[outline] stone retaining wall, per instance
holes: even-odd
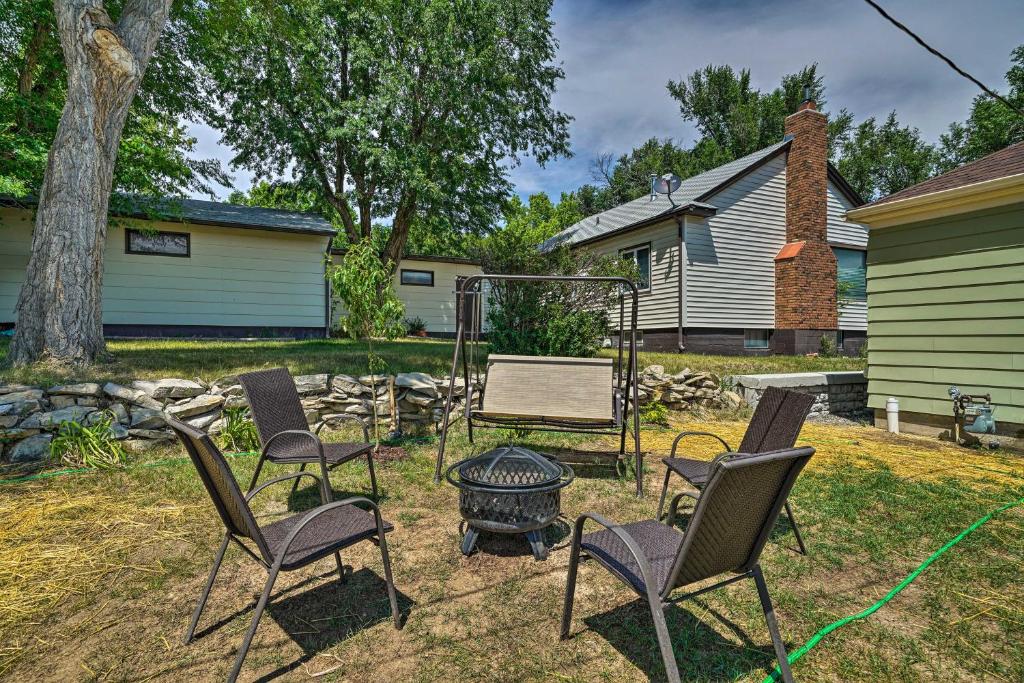
[[[839,371],[820,373],[794,373],[751,375],[740,375],[732,377],[736,390],[749,405],[756,406],[765,389],[770,386],[784,388],[815,395],[816,399],[810,415],[844,415],[848,416],[862,414],[867,410],[867,379],[862,371]]]
[[[47,458],[51,440],[64,421],[91,425],[109,411],[113,416],[112,434],[134,452],[143,450],[175,438],[165,422],[168,415],[217,436],[225,427],[224,409],[247,407],[247,401],[236,376],[224,376],[211,382],[176,378],[134,381],[128,386],[111,383],[84,382],[48,387],[0,385],[0,460],[23,463]],[[394,397],[402,430],[406,434],[439,429],[450,380],[416,372],[377,377],[320,374],[296,376],[294,380],[309,424],[314,426],[339,414],[355,415],[367,425],[372,425],[375,401],[381,422],[390,426],[392,409],[390,385],[394,387]],[[641,406],[658,401],[673,410],[685,410],[698,406],[711,408],[737,406],[742,400],[738,394],[721,388],[719,378],[710,373],[688,370],[669,376],[662,366],[651,366],[640,372],[638,392]],[[453,419],[464,415],[466,388],[462,378],[456,378]],[[477,381],[473,396],[478,397],[481,384]]]

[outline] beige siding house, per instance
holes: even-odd
[[[671,195],[651,194],[582,220],[546,242],[542,249],[562,244],[635,260],[644,278],[637,317],[646,349],[728,353],[802,353],[819,350],[823,335],[835,339],[849,354],[857,351],[866,337],[865,269],[866,227],[846,219],[846,211],[864,203],[827,161],[823,117],[811,104],[787,119],[787,137],[775,145],[686,180]],[[843,299],[836,301],[840,281],[845,282]],[[780,280],[780,276],[787,268],[791,274]]]
[[[128,217],[113,219],[108,232],[103,283],[103,324],[109,336],[276,336],[299,337],[324,336],[328,330],[328,292],[325,277],[325,254],[335,233],[328,223],[318,216],[192,200],[175,201],[174,220],[154,221]],[[33,210],[10,201],[0,208],[0,326],[11,328],[15,322],[15,308],[29,254],[33,224]]]
[[[886,401],[890,396],[899,400],[900,429],[927,434],[948,433],[952,427],[950,387],[955,385],[965,394],[991,394],[998,433],[981,437],[1024,449],[1024,142],[850,212],[850,218],[870,225],[868,267],[868,405],[875,409],[876,420],[884,425]]]
[[[482,270],[478,262],[463,258],[435,256],[406,256],[399,263],[394,276],[394,290],[406,309],[406,320],[418,319],[424,322],[428,336],[441,337],[453,337],[456,331],[456,287],[460,279],[473,275],[481,274]],[[333,303],[333,322],[336,327],[345,311],[341,302],[335,299]],[[343,258],[342,252],[335,252],[332,257],[335,263],[340,263]]]

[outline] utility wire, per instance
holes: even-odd
[[[1020,116],[1024,117],[1024,111],[987,86],[979,80],[962,69],[949,58],[931,46],[904,24],[887,13],[885,9],[872,0],[864,1],[873,8],[886,19],[908,35],[929,52],[940,59],[961,76],[977,85],[980,89],[993,98],[1001,102]]]

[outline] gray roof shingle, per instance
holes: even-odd
[[[585,218],[542,243],[541,249],[546,250],[561,244],[576,244],[626,229],[641,223],[646,223],[661,216],[668,217],[686,207],[691,207],[713,212],[715,207],[702,201],[727,182],[771,157],[789,144],[789,139],[780,142],[728,163],[684,180],[677,191],[673,192],[671,202],[667,195],[657,194],[652,198],[646,195],[616,207]]]

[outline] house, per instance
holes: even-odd
[[[966,394],[990,393],[996,407],[997,439],[1004,445],[1024,447],[1024,142],[1018,144],[849,212],[850,219],[869,226],[867,281],[868,328],[870,339],[868,358],[868,404],[884,425],[887,397],[898,398],[900,430],[929,434],[948,432],[952,424],[949,389],[953,384]]]
[[[822,337],[829,337],[848,353],[856,353],[866,338],[866,308],[864,288],[866,228],[845,220],[845,213],[864,203],[827,160],[827,119],[810,99],[785,120],[785,139],[764,149],[688,179],[672,195],[652,194],[584,219],[545,242],[542,249],[564,244],[634,259],[642,275],[638,325],[645,348],[731,354],[803,353],[820,351]],[[843,300],[837,302],[837,281],[845,282]]]
[[[428,336],[435,337],[454,338],[456,331],[456,286],[463,279],[483,272],[479,261],[456,257],[421,255],[404,256],[395,271],[393,282],[395,293],[405,306],[405,318],[409,321],[418,319],[424,323]],[[333,304],[335,326],[344,314],[343,304],[335,298]],[[343,251],[335,250],[331,256],[337,265],[343,258]]]
[[[103,277],[103,321],[105,334],[112,337],[325,337],[330,333],[332,297],[325,276],[326,258],[336,232],[328,221],[315,214],[250,207],[217,202],[184,199],[168,201],[157,220],[141,210],[119,211],[109,222]],[[396,291],[406,305],[409,317],[419,317],[427,323],[428,332],[443,335],[453,332],[454,282],[458,276],[480,272],[480,266],[457,259],[413,257],[402,260],[396,273]],[[34,217],[31,202],[0,197],[0,329],[12,329],[16,320],[15,309],[29,257]]]

